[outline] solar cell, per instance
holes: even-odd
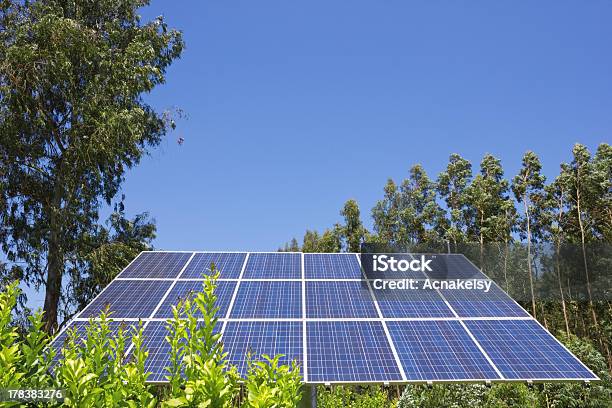
[[[301,282],[293,281],[242,281],[239,287],[237,295],[232,309],[230,313],[230,318],[302,318],[302,303]]]
[[[465,321],[466,325],[506,379],[597,379],[576,357],[570,353],[549,333],[544,330],[535,320],[489,320]]]
[[[402,380],[400,369],[397,365],[381,323],[370,321],[319,321],[315,322],[307,322],[307,336],[308,382],[337,382],[398,381]]]
[[[306,284],[306,310],[308,318],[351,318],[378,317],[378,315],[371,294],[366,284],[360,281],[346,281],[342,282],[324,281],[308,281]]]
[[[173,316],[172,310],[172,306],[176,306],[180,300],[184,300],[188,297],[193,298],[194,293],[203,290],[203,281],[177,281],[175,285],[170,292],[154,316],[156,318],[169,318]],[[217,318],[225,318],[236,284],[236,282],[230,281],[218,281],[215,291],[217,298],[216,306],[220,308],[217,314]],[[195,317],[202,317],[200,312],[196,310]]]
[[[247,373],[248,367],[248,355],[251,354],[252,361],[259,361],[264,353],[272,357],[278,354],[285,355],[280,360],[282,364],[289,364],[295,359],[301,368],[303,360],[302,347],[303,343],[302,322],[278,322],[244,321],[242,322],[228,322],[222,340],[224,347],[224,351],[228,353],[228,359],[231,364],[236,366],[240,375],[244,377]]]
[[[148,318],[159,303],[171,284],[171,281],[160,281],[148,280],[144,281],[124,280],[115,280],[93,301],[82,311],[80,317],[97,317],[108,305],[112,318]]]
[[[306,253],[304,256],[305,279],[360,279],[363,277],[358,259],[355,254],[314,254]]]
[[[204,275],[210,274],[211,263],[214,263],[216,268],[220,273],[220,279],[235,279],[239,278],[246,257],[246,253],[222,253],[216,252],[214,253],[196,253],[191,261],[181,276],[181,278],[200,278]]]
[[[143,252],[117,277],[124,278],[176,278],[193,253],[175,252]]]
[[[437,291],[433,290],[419,289],[417,290],[373,290],[375,296],[383,317],[386,318],[423,318],[446,317],[454,317],[454,315]]]
[[[244,274],[244,278],[264,279],[268,278],[291,279],[301,279],[301,254],[297,253],[250,253]]]
[[[447,290],[441,290],[442,295],[446,298],[451,306],[460,317],[527,317],[530,315],[498,287],[494,283],[488,292],[480,290],[465,290],[461,289]]]
[[[500,378],[459,322],[455,321],[389,321],[387,326],[408,380],[422,381],[445,380],[459,380],[496,379]]]

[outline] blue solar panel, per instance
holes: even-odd
[[[243,281],[240,285],[234,305],[229,318],[302,318],[302,309],[301,282],[293,281]]]
[[[555,338],[541,327],[535,320],[491,320],[465,321],[466,325],[506,379],[597,379],[594,375],[575,357],[559,344]]]
[[[173,316],[172,310],[172,306],[176,306],[180,300],[184,300],[188,297],[193,298],[194,293],[203,290],[203,281],[177,281],[175,285],[170,292],[154,316],[156,318],[169,318]],[[218,281],[215,291],[217,298],[216,306],[220,308],[216,316],[219,318],[225,318],[236,284],[236,282],[230,281]],[[198,310],[195,315],[197,318],[202,317]]]
[[[145,365],[145,370],[151,373],[147,380],[149,382],[167,382],[166,376],[170,375],[166,368],[170,366],[170,360],[169,360],[171,348],[165,337],[171,333],[166,329],[167,323],[159,321],[151,321],[144,330],[143,335],[143,346],[148,352],[148,356]],[[221,328],[220,323],[214,328],[214,333],[219,333]]]
[[[224,347],[224,351],[228,353],[228,359],[231,364],[236,366],[240,375],[244,377],[248,371],[247,356],[250,352],[253,361],[261,360],[261,355],[266,354],[272,357],[280,353],[286,356],[280,359],[282,364],[289,364],[295,359],[301,367],[303,363],[303,354],[302,349],[303,343],[302,322],[248,322],[228,322],[222,340]]]
[[[305,279],[360,279],[363,277],[360,265],[355,254],[312,254],[306,253],[304,256],[304,261]]]
[[[454,317],[454,315],[437,291],[426,289],[420,289],[416,290],[373,290],[382,314],[384,318],[424,318],[447,317]]]
[[[171,284],[171,281],[159,281],[149,280],[145,281],[123,280],[115,280],[91,303],[85,308],[80,316],[85,318],[96,317],[109,305],[112,318],[148,318],[159,303]]]
[[[143,252],[118,276],[122,278],[176,278],[191,256],[191,253],[167,252]]]
[[[306,284],[306,309],[308,318],[346,318],[379,317],[370,292],[366,284],[359,281],[346,281],[342,282],[326,281],[308,281]]]
[[[301,279],[301,254],[297,253],[250,253],[244,274],[244,278],[250,278],[259,279],[266,278]]]
[[[497,286],[493,284],[488,292],[481,290],[463,290],[459,289],[449,290],[441,290],[442,295],[447,299],[451,306],[460,317],[528,317],[529,315],[524,309],[517,304]]]
[[[364,321],[358,322],[352,321],[320,322],[307,322],[308,382],[347,382],[386,381],[402,380],[400,370],[397,365],[383,328],[381,322]]]
[[[246,257],[246,253],[196,253],[193,258],[181,276],[181,278],[200,278],[204,275],[210,274],[211,263],[214,263],[216,268],[220,273],[220,279],[235,279],[239,278]]]
[[[445,380],[456,380],[499,379],[498,375],[459,322],[455,321],[389,321],[387,326],[408,380],[422,381]]]

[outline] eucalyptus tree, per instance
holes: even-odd
[[[82,253],[85,238],[97,231],[100,205],[110,202],[120,189],[126,170],[136,165],[149,148],[158,145],[173,123],[168,115],[156,111],[144,101],[143,95],[165,81],[166,70],[183,50],[182,33],[169,28],[162,17],[144,23],[138,14],[139,9],[148,4],[148,0],[53,1],[49,0],[23,1],[7,0],[0,3],[0,180],[1,188],[0,211],[2,248],[9,260],[21,264],[27,281],[45,287],[44,311],[47,331],[57,327],[58,305],[63,297],[62,280],[72,261]]]
[[[403,181],[400,187],[399,219],[404,237],[402,244],[431,242],[436,240],[436,233],[434,229],[442,215],[442,211],[436,200],[436,191],[435,184],[430,180],[422,166],[417,164],[411,168],[409,177]]]
[[[571,163],[563,163],[561,166],[560,179],[567,194],[567,210],[565,214],[565,231],[568,238],[579,243],[581,250],[588,300],[594,326],[598,328],[598,321],[593,302],[592,289],[586,248],[587,242],[595,240],[598,208],[597,207],[599,196],[602,192],[600,187],[601,177],[595,170],[590,153],[584,145],[576,144],[573,149],[573,159]]]
[[[372,210],[372,217],[375,231],[380,242],[396,244],[401,240],[400,225],[400,195],[398,187],[392,179],[389,178],[384,188],[384,195],[383,199],[378,201]]]
[[[359,207],[357,203],[354,199],[348,199],[344,205],[340,213],[344,218],[344,223],[341,228],[341,234],[345,243],[345,249],[349,252],[359,252],[361,244],[364,240],[366,234],[366,230],[361,221]]]
[[[470,162],[454,152],[450,157],[446,170],[440,173],[437,182],[437,188],[439,196],[445,201],[449,216],[448,226],[444,238],[453,242],[456,248],[457,242],[461,242],[466,240],[466,233],[467,221],[469,217],[466,204],[467,200],[467,189],[472,177],[472,167]]]
[[[478,241],[480,250],[480,266],[484,266],[484,251],[485,243],[494,241],[501,235],[500,230],[508,227],[503,223],[499,223],[499,219],[504,219],[506,214],[506,204],[509,199],[508,194],[508,181],[503,178],[504,173],[500,161],[488,153],[483,158],[480,164],[480,173],[476,175],[465,191],[465,195],[469,210],[470,221],[467,227],[468,238]]]
[[[511,187],[517,201],[523,205],[523,215],[519,224],[519,230],[523,238],[526,238],[527,252],[527,263],[533,316],[536,317],[536,306],[534,288],[534,281],[532,267],[533,263],[532,254],[532,243],[542,231],[540,227],[535,229],[536,234],[533,233],[533,227],[534,221],[541,225],[538,208],[540,208],[544,199],[544,188],[545,178],[541,173],[542,166],[538,157],[533,151],[527,151],[522,158],[522,166],[518,174],[513,178]]]

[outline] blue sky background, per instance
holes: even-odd
[[[421,163],[433,178],[446,166],[448,155],[456,151],[476,164],[486,152],[501,158],[509,177],[517,173],[523,153],[530,149],[540,155],[546,176],[555,177],[560,162],[571,160],[571,145],[581,141],[594,151],[598,143],[612,141],[612,2],[606,1],[329,1],[155,1],[141,13],[146,20],[163,14],[171,26],[183,30],[187,46],[181,59],[169,69],[167,83],[145,98],[160,110],[177,105],[189,116],[142,164],[128,173],[124,189],[128,214],[149,211],[157,221],[158,235],[154,245],[159,249],[240,250],[273,250],[293,236],[301,238],[306,228],[321,230],[340,220],[339,209],[348,198],[357,199],[367,225],[371,225],[369,215],[388,177],[401,181],[414,163]],[[183,147],[176,143],[179,136],[185,137]]]

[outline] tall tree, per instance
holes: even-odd
[[[450,157],[446,170],[441,173],[438,178],[437,185],[438,192],[441,198],[445,201],[449,216],[448,228],[445,234],[445,239],[452,241],[456,248],[457,242],[465,241],[466,231],[466,227],[468,215],[466,205],[466,191],[472,177],[472,168],[471,163],[457,154],[453,153]]]
[[[569,238],[578,242],[581,249],[589,306],[594,325],[597,329],[598,321],[593,302],[591,280],[586,249],[587,242],[594,240],[597,236],[595,227],[597,223],[597,219],[599,194],[601,194],[600,177],[595,170],[590,153],[584,145],[576,144],[573,149],[573,159],[571,163],[562,163],[560,178],[564,183],[564,189],[567,193],[568,198],[565,227],[566,233]]]
[[[372,215],[374,226],[374,231],[376,232],[378,241],[393,244],[397,244],[401,240],[400,223],[400,196],[396,183],[389,178],[384,188],[384,195],[383,199],[378,201],[372,211]]]
[[[593,167],[597,192],[593,209],[594,227],[597,237],[607,243],[612,243],[612,146],[605,143],[599,145],[593,160]]]
[[[503,177],[503,171],[500,160],[487,153],[483,158],[480,165],[480,172],[473,180],[466,190],[466,196],[470,217],[470,222],[467,226],[468,237],[474,239],[479,243],[480,263],[481,268],[484,267],[484,255],[485,243],[495,241],[501,234],[499,229],[508,227],[498,221],[505,218],[505,203],[509,200],[508,193],[508,182]]]
[[[417,164],[411,168],[409,177],[403,181],[400,187],[400,194],[399,215],[402,234],[401,243],[405,245],[409,243],[421,243],[434,241],[437,235],[433,229],[437,224],[437,220],[442,216],[442,211],[436,200],[436,193],[435,184],[430,180],[422,166]]]
[[[183,51],[182,33],[170,29],[161,17],[149,22],[142,23],[137,10],[148,4],[147,0],[54,1],[44,0],[26,2],[6,0],[1,3],[0,39],[0,182],[3,187],[0,220],[6,229],[2,235],[3,250],[12,262],[20,261],[24,266],[26,282],[45,286],[44,310],[47,330],[52,331],[57,325],[59,303],[62,296],[62,279],[70,261],[82,254],[84,238],[95,233],[98,226],[98,209],[105,200],[108,204],[119,190],[126,170],[136,165],[149,148],[157,145],[173,123],[144,102],[143,95],[164,82],[166,69]]]
[[[340,214],[344,217],[344,223],[342,226],[342,235],[345,243],[345,247],[348,252],[359,252],[361,244],[364,240],[366,233],[365,229],[360,218],[360,212],[359,207],[356,201],[352,199],[346,201]]]
[[[541,173],[542,166],[538,157],[534,152],[529,151],[524,154],[522,161],[522,166],[518,175],[513,178],[512,185],[512,190],[517,201],[523,205],[523,215],[520,224],[520,231],[526,240],[527,248],[527,261],[529,282],[533,316],[536,317],[536,307],[532,266],[533,262],[532,257],[532,242],[538,237],[533,232],[533,224],[536,222],[541,225],[539,213],[535,208],[541,208],[544,198],[544,186],[545,178]],[[536,227],[536,234],[541,234],[541,229]]]

